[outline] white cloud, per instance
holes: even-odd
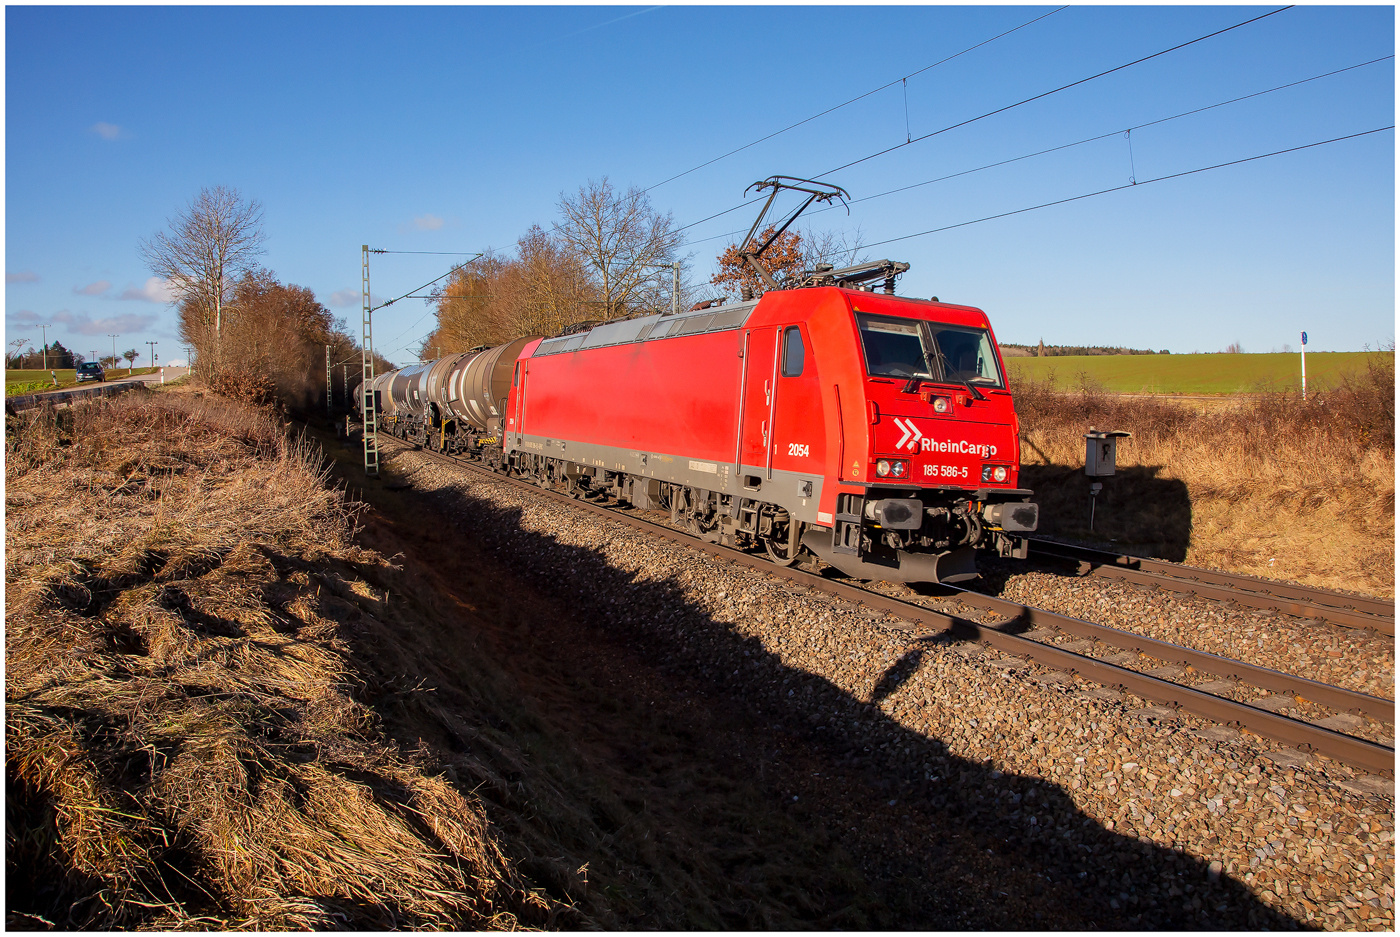
[[[442,228],[444,224],[444,219],[429,213],[414,219],[413,224],[414,228],[418,230],[438,230]]]
[[[126,288],[120,295],[119,299],[163,303],[175,302],[175,295],[167,281],[158,277],[149,277],[141,288],[131,287]]]
[[[108,281],[104,280],[100,280],[81,287],[75,287],[73,292],[79,295],[87,295],[91,296],[100,295],[108,290],[112,284]]]
[[[111,141],[117,139],[123,135],[123,131],[120,126],[104,122],[98,122],[89,129],[105,140]]]
[[[22,271],[13,273],[6,273],[6,283],[28,283],[39,282],[40,279],[38,275],[31,271]]]
[[[157,317],[153,315],[123,315],[94,319],[86,312],[74,313],[64,310],[54,314],[51,318],[53,322],[67,325],[71,331],[84,336],[99,336],[111,333],[124,334],[146,332],[155,322]]]
[[[330,294],[329,305],[336,308],[362,308],[363,298],[363,290],[348,288],[336,291]],[[384,297],[371,293],[370,302],[372,307],[377,307],[385,301]]]
[[[332,307],[342,308],[360,305],[362,300],[362,291],[348,288],[333,292],[330,296],[329,302]]]

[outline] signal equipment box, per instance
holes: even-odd
[[[1116,472],[1116,446],[1119,438],[1131,437],[1131,433],[1123,431],[1114,431],[1108,432],[1096,431],[1090,426],[1090,431],[1085,434],[1086,446],[1086,453],[1084,473],[1091,477],[1100,477],[1113,476]]]

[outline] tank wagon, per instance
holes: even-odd
[[[496,468],[581,497],[613,497],[644,509],[665,509],[702,539],[765,551],[784,566],[806,550],[854,577],[898,581],[958,581],[976,576],[975,549],[1022,558],[1039,516],[1029,490],[1019,488],[1019,426],[991,324],[979,308],[892,295],[894,274],[908,266],[882,261],[820,276],[828,285],[766,291],[760,299],[595,324],[569,334],[526,338],[389,372],[373,381],[386,431],[432,448],[466,454]],[[862,287],[859,277],[872,273],[887,280],[885,294]]]

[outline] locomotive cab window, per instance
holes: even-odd
[[[1003,383],[989,333],[983,329],[947,326],[937,323],[925,323],[931,332],[939,354],[939,363],[946,374],[946,380],[971,383],[994,387],[1002,387]]]
[[[984,329],[909,319],[875,316],[857,312],[856,316],[868,372],[872,376],[920,379],[943,383],[970,383],[999,388],[1004,386],[989,332]]]
[[[857,321],[868,372],[871,376],[935,379],[931,367],[933,353],[918,320],[883,317],[856,312]]]
[[[805,349],[800,329],[795,326],[786,328],[784,335],[782,375],[788,377],[802,376],[805,360]]]

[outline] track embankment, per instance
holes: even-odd
[[[428,516],[452,521],[460,550],[480,549],[522,586],[569,607],[569,624],[532,637],[529,656],[589,648],[588,658],[647,668],[635,681],[665,694],[625,697],[650,710],[694,699],[709,716],[744,777],[847,855],[870,884],[897,881],[905,898],[891,906],[896,926],[1096,926],[1389,928],[1393,921],[1393,785],[1305,754],[956,640],[891,629],[880,615],[753,570],[717,562],[695,549],[654,539],[623,524],[564,506],[501,480],[466,475],[386,438],[386,470],[429,500]],[[616,733],[616,719],[591,714],[604,734]],[[951,895],[964,918],[939,917]]]

